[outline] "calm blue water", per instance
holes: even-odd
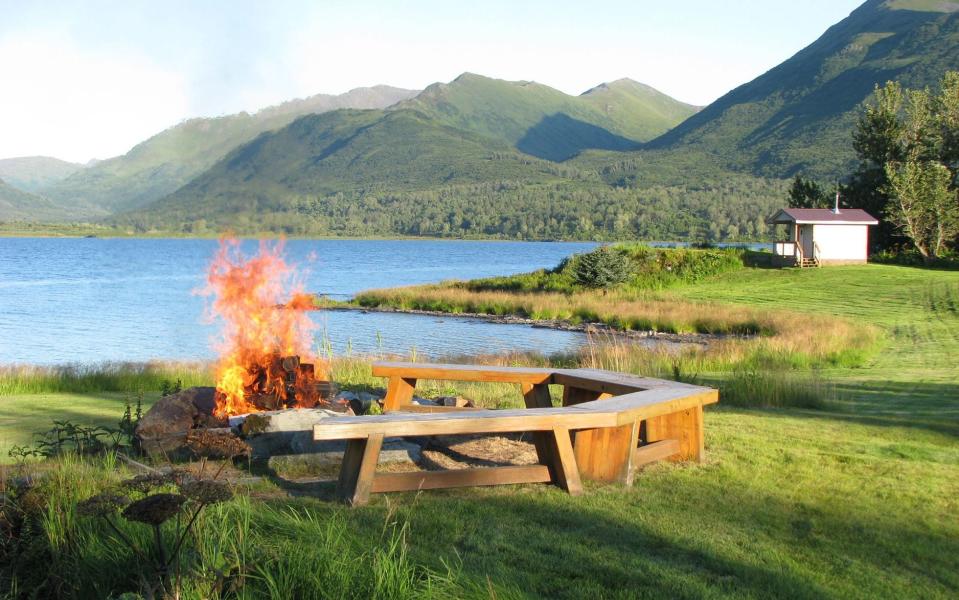
[[[218,325],[204,322],[206,300],[193,292],[202,286],[209,262],[218,244],[213,240],[0,238],[0,363],[58,364],[79,362],[213,359],[211,342]],[[365,289],[523,272],[556,265],[564,256],[594,247],[589,243],[291,240],[284,246],[287,260],[304,268],[307,290],[343,299]],[[573,349],[583,342],[582,334],[516,325],[490,324],[481,320],[351,312],[320,312],[312,316],[337,353],[415,352],[426,357],[533,350],[548,353]],[[256,241],[245,241],[243,247],[248,254],[256,252]]]

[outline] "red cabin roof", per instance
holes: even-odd
[[[766,222],[770,224],[786,224],[790,223],[801,224],[844,224],[869,225],[877,225],[879,221],[862,209],[842,209],[835,213],[833,209],[784,208],[780,210]]]

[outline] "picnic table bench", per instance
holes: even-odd
[[[718,391],[706,387],[591,369],[551,369],[387,362],[373,364],[373,375],[388,378],[383,415],[329,419],[314,426],[314,440],[348,440],[338,482],[338,496],[354,506],[366,503],[371,493],[468,486],[525,483],[552,483],[575,495],[582,493],[581,478],[630,485],[638,468],[656,460],[701,460],[704,452],[703,405],[718,402]],[[530,432],[537,454],[538,464],[435,471],[375,473],[383,438],[391,437]],[[515,383],[520,385],[526,409],[491,410],[417,405],[412,403],[416,382],[426,380]],[[563,385],[563,406],[554,408],[548,385]]]

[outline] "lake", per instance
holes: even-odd
[[[204,284],[207,267],[218,246],[217,240],[173,239],[0,238],[0,364],[18,363],[35,364],[92,363],[104,361],[191,360],[215,358],[211,343],[219,328],[205,319],[207,300],[194,292]],[[307,291],[344,299],[364,289],[518,273],[556,265],[563,257],[595,247],[593,243],[388,240],[292,240],[285,242],[285,259],[301,267]],[[580,333],[464,318],[336,311],[311,313],[319,328],[317,347],[331,346],[335,353],[411,353],[434,359],[453,355],[532,351],[547,354],[577,349],[585,339]],[[255,239],[243,241],[243,250],[251,255],[258,248]]]

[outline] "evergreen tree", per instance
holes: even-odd
[[[804,179],[801,175],[796,175],[790,188],[789,193],[789,208],[827,208],[832,206],[832,200],[829,193],[827,192],[812,179]]]
[[[602,246],[593,251],[578,257],[573,272],[573,279],[579,285],[590,288],[606,290],[626,282],[632,273],[632,266],[628,256],[619,250],[608,246]]]

